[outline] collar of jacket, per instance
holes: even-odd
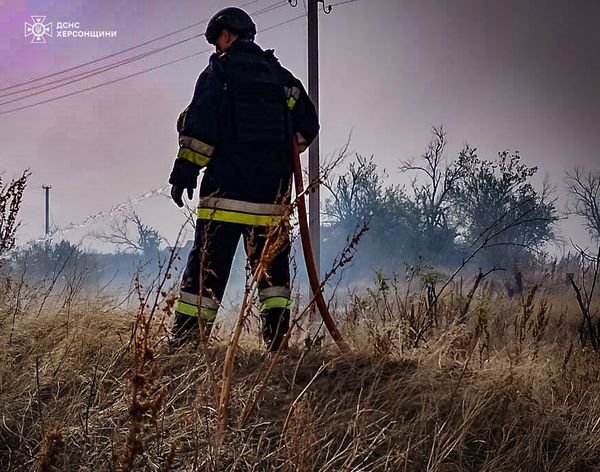
[[[211,61],[217,59],[224,59],[230,55],[240,53],[260,54],[265,52],[256,43],[249,41],[242,41],[238,40],[233,43],[226,51],[222,52],[216,52],[211,55],[210,58]]]
[[[226,50],[224,54],[249,53],[261,54],[264,52],[261,47],[254,42],[250,41],[237,40]]]
[[[255,43],[251,41],[240,41],[238,40],[231,45],[227,50],[221,53],[213,53],[210,58],[211,62],[217,59],[225,59],[232,54],[244,53],[249,54],[265,55],[270,56],[273,60],[278,61],[278,60],[274,54],[274,50],[272,49],[263,50],[260,46]]]

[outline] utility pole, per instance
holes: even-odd
[[[48,237],[50,233],[49,211],[49,206],[50,192],[51,186],[45,186],[43,185],[42,187],[45,191],[45,236]]]
[[[309,197],[309,225],[311,241],[313,249],[317,273],[320,278],[320,189],[318,184],[320,165],[319,140],[318,134],[309,149],[309,183],[312,187]],[[308,79],[309,97],[314,104],[319,117],[319,75],[318,52],[318,0],[308,0]]]
[[[319,137],[318,135],[309,148],[309,185],[311,189],[309,196],[309,224],[311,244],[313,249],[317,272],[320,276],[320,244],[321,240],[320,233],[320,187],[318,183],[320,171],[320,154]],[[308,42],[308,94],[316,109],[319,117],[319,44],[318,11],[319,2],[323,5],[323,11],[328,15],[331,11],[331,6],[326,6],[324,0],[307,0]],[[299,0],[287,0],[292,7],[296,7]]]

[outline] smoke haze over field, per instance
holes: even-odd
[[[342,145],[352,129],[352,150],[374,156],[378,165],[388,170],[391,182],[407,183],[408,179],[397,172],[399,161],[422,153],[429,139],[431,125],[444,124],[448,132],[450,157],[467,141],[480,149],[481,157],[490,159],[503,149],[519,150],[527,165],[538,165],[564,193],[563,171],[576,165],[600,170],[596,138],[600,133],[600,28],[600,2],[582,0],[549,2],[544,0],[488,2],[476,0],[362,0],[334,7],[332,15],[320,15],[321,49],[321,147],[325,155]],[[165,184],[177,149],[175,119],[189,101],[198,74],[206,64],[209,52],[191,59],[105,87],[26,110],[0,116],[0,172],[12,178],[28,167],[34,172],[23,207],[20,242],[39,236],[43,229],[43,184],[51,184],[53,224],[63,227]],[[65,1],[33,0],[0,0],[0,88],[70,67],[125,48],[206,18],[228,2],[199,0],[127,2],[91,0]],[[282,62],[306,82],[306,22],[300,19],[258,35],[257,43],[275,49]],[[0,111],[66,93],[138,71],[208,48],[201,37],[142,60],[26,101],[0,106]],[[47,44],[32,44],[23,35],[24,22],[31,22],[31,15],[45,15],[48,21],[79,21],[83,29],[119,31],[116,39],[48,39]],[[138,208],[143,218],[172,240],[184,218],[164,196],[141,203]],[[302,14],[302,1],[295,10],[281,1],[281,7],[255,18],[260,30]],[[203,32],[201,25],[149,46],[145,50]],[[585,234],[575,219],[563,227],[564,234],[585,240]],[[246,8],[252,13],[277,3],[273,0],[261,0]]]

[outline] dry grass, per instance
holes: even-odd
[[[425,340],[415,348],[410,326],[424,310],[419,297],[395,298],[393,291],[375,292],[348,305],[344,330],[354,354],[341,357],[333,345],[303,351],[298,340],[279,361],[243,426],[239,423],[271,360],[258,348],[253,333],[245,336],[236,352],[229,397],[228,424],[220,446],[214,439],[219,420],[218,399],[214,398],[223,379],[211,380],[207,363],[209,358],[214,372],[221,373],[228,345],[217,341],[206,351],[188,348],[172,353],[161,341],[163,312],[148,323],[148,315],[112,309],[88,299],[71,306],[68,320],[60,310],[47,309],[39,316],[20,313],[12,329],[12,312],[0,314],[0,470],[81,471],[116,470],[363,471],[600,471],[600,365],[597,353],[579,348],[573,321],[576,310],[568,298],[527,292],[521,298],[505,299],[485,286],[472,304],[467,323],[455,322],[463,299],[446,297],[437,312],[438,319]]]

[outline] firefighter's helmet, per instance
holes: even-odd
[[[208,22],[205,34],[206,39],[209,43],[214,45],[223,30],[225,29],[240,36],[243,39],[248,39],[253,40],[256,33],[256,26],[250,16],[242,9],[235,7],[227,7],[217,12]]]

